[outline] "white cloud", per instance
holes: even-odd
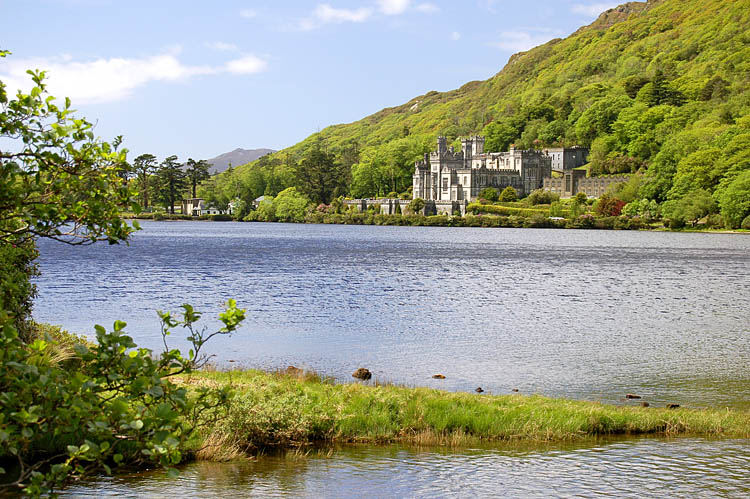
[[[235,51],[239,49],[236,45],[219,41],[213,42],[206,42],[205,45],[209,48],[220,51]]]
[[[515,30],[511,31],[504,31],[500,33],[500,40],[489,45],[508,51],[515,52],[525,51],[542,44],[556,37],[560,33],[550,30]]]
[[[314,11],[314,17],[324,23],[362,22],[368,19],[372,12],[369,8],[351,9],[340,9],[334,8],[328,4],[319,4]]]
[[[405,12],[409,6],[411,0],[378,0],[377,2],[380,10],[383,14],[388,15],[397,15],[401,14]]]
[[[69,96],[76,104],[99,103],[121,100],[131,95],[136,89],[154,81],[184,81],[196,76],[224,73],[245,74],[261,72],[267,68],[267,62],[250,54],[218,66],[200,65],[186,65],[179,60],[177,50],[172,50],[161,54],[140,58],[103,58],[87,61],[76,61],[67,55],[48,58],[7,59],[0,64],[0,78],[13,93],[18,89],[29,89],[31,79],[24,73],[28,69],[41,69],[47,72],[47,83],[50,94],[60,98]]]
[[[257,16],[257,12],[255,10],[251,9],[242,9],[240,12],[240,16],[247,19],[251,19],[256,17]]]
[[[579,14],[591,17],[597,16],[607,10],[618,6],[620,2],[602,2],[604,3],[584,4],[574,4],[570,10],[574,13]]]
[[[415,6],[415,10],[425,13],[435,13],[439,11],[439,7],[432,3],[422,3]]]
[[[338,24],[348,22],[360,23],[365,21],[371,17],[372,13],[372,9],[367,8],[351,9],[341,9],[332,7],[330,4],[319,4],[309,17],[300,20],[296,25],[296,29],[304,31],[314,30],[328,23]]]
[[[236,59],[228,61],[224,66],[225,71],[235,74],[252,74],[264,71],[267,67],[267,62],[259,57],[252,55],[247,55]]]
[[[451,33],[451,40],[456,41],[457,41],[461,38],[461,34],[459,32],[455,31]]]

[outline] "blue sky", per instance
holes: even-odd
[[[0,0],[0,46],[14,53],[0,62],[0,79],[13,88],[26,85],[25,68],[48,69],[50,93],[59,97],[70,96],[79,114],[97,123],[95,132],[107,140],[121,133],[132,156],[148,152],[161,158],[174,153],[181,158],[209,158],[238,147],[282,149],[327,126],[354,121],[388,106],[396,106],[431,90],[446,91],[473,80],[484,80],[501,70],[511,55],[557,37],[564,37],[591,21],[601,12],[620,3],[603,0],[349,0],[305,1],[37,0]]]

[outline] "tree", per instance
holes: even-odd
[[[311,148],[307,151],[302,160],[296,168],[297,188],[315,204],[329,204],[332,198],[345,188],[346,182],[346,173],[340,164],[336,162],[335,156],[322,149],[321,139],[319,137]]]
[[[746,170],[736,177],[720,195],[719,199],[719,203],[721,210],[721,214],[725,221],[727,227],[734,228],[739,227],[745,217],[750,215],[750,170]]]
[[[140,210],[133,200],[133,193],[120,175],[122,166],[126,161],[126,149],[117,150],[113,145],[94,137],[92,124],[84,119],[74,118],[69,98],[61,106],[47,94],[44,71],[29,71],[34,85],[28,94],[19,92],[15,99],[9,99],[4,83],[0,82],[0,194],[0,244],[20,244],[33,237],[45,237],[71,244],[89,244],[103,239],[113,243],[125,240],[134,229],[122,220],[119,215],[121,208],[128,207],[136,211]],[[8,53],[0,50],[0,58]]]
[[[485,150],[488,152],[498,152],[507,151],[509,146],[520,134],[516,128],[506,123],[493,122],[484,127],[483,132],[485,139]]]
[[[181,197],[180,193],[185,189],[187,182],[186,176],[179,163],[177,155],[173,155],[166,158],[160,165],[156,173],[159,193],[166,210],[170,213],[174,214],[174,203]]]
[[[290,187],[281,192],[274,198],[273,203],[275,217],[280,221],[287,222],[295,222],[299,223],[304,221],[305,215],[310,202],[307,197],[302,194],[295,187]]]
[[[200,182],[209,178],[210,176],[209,172],[210,164],[205,160],[194,161],[191,157],[187,161],[187,167],[185,171],[187,178],[189,181],[192,188],[192,197],[196,198],[196,187]]]
[[[111,243],[124,242],[137,226],[127,226],[119,216],[120,208],[131,203],[132,193],[121,175],[127,151],[118,151],[119,139],[111,145],[94,138],[90,122],[73,116],[68,98],[61,108],[46,91],[43,72],[30,72],[35,87],[27,94],[19,92],[16,99],[9,99],[4,84],[0,82],[0,201],[0,462],[14,467],[0,470],[0,495],[50,495],[71,476],[105,472],[120,464],[156,464],[168,467],[177,464],[202,424],[214,424],[228,406],[230,391],[201,388],[195,391],[169,381],[170,377],[198,368],[208,359],[200,350],[211,337],[233,332],[245,316],[232,299],[219,318],[224,327],[212,333],[195,325],[201,314],[184,304],[182,318],[160,312],[165,350],[160,356],[137,346],[124,330],[125,322],[116,321],[111,333],[96,325],[98,343],[94,348],[77,339],[66,349],[51,335],[20,336],[16,318],[26,312],[34,293],[28,278],[34,274],[34,237],[45,237],[71,244],[89,244],[103,239]],[[166,338],[174,327],[185,327],[192,348],[188,357],[169,347]]]
[[[156,171],[156,157],[151,154],[142,154],[135,158],[133,162],[133,169],[135,173],[138,184],[138,188],[141,204],[144,208],[148,208],[150,200],[151,177]]]

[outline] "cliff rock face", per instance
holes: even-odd
[[[646,2],[629,2],[607,10],[601,14],[593,23],[587,26],[583,27],[575,32],[578,33],[590,30],[605,30],[616,24],[627,20],[631,14],[639,14],[651,8],[661,0],[650,0]]]

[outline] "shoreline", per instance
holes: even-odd
[[[192,457],[199,460],[223,460],[255,454],[271,449],[280,450],[311,446],[347,444],[406,444],[442,446],[461,448],[482,443],[505,444],[509,443],[540,444],[571,442],[600,437],[627,436],[733,438],[750,438],[750,410],[641,407],[637,405],[616,405],[524,394],[494,395],[443,391],[438,389],[374,383],[337,383],[314,374],[291,367],[286,371],[272,373],[255,370],[195,372],[176,381],[188,388],[209,387],[232,387],[235,395],[227,416],[203,436]]]
[[[548,220],[525,223],[528,219],[515,220],[504,220],[512,217],[486,215],[478,216],[451,216],[437,215],[433,216],[413,215],[382,215],[372,216],[373,220],[367,220],[368,215],[358,213],[352,221],[345,221],[334,219],[307,219],[303,221],[288,221],[280,220],[270,221],[233,219],[230,217],[214,219],[209,216],[199,217],[176,214],[157,219],[130,214],[121,214],[123,219],[140,221],[181,222],[191,221],[205,222],[277,223],[308,225],[358,225],[469,228],[532,228],[555,229],[606,230],[622,230],[677,233],[730,234],[750,234],[750,230],[684,227],[680,229],[673,229],[663,226],[627,226],[617,220],[625,217],[610,217],[595,219],[604,222],[587,226],[570,226],[570,219],[558,220]],[[379,222],[375,217],[383,217]]]

